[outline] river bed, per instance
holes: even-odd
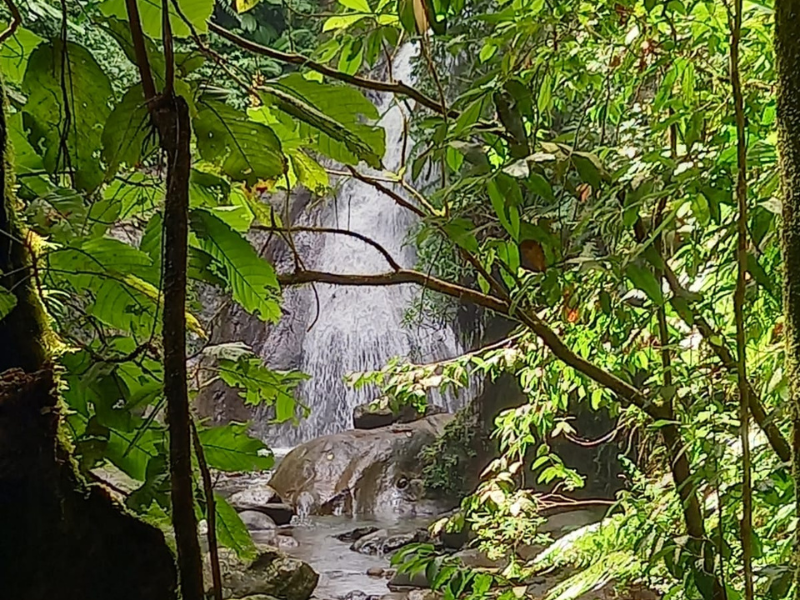
[[[351,543],[339,541],[334,536],[350,531],[358,527],[372,526],[377,528],[402,527],[410,530],[419,527],[426,527],[430,522],[430,518],[403,517],[378,519],[366,517],[357,518],[334,516],[314,516],[304,518],[292,526],[292,535],[298,543],[296,547],[283,549],[286,553],[307,563],[319,574],[320,580],[313,596],[323,600],[334,600],[354,591],[362,592],[367,595],[382,595],[389,592],[386,578],[367,576],[367,570],[374,568],[389,568],[390,562],[388,556],[366,555],[349,550]],[[253,532],[254,541],[259,542],[259,532]]]

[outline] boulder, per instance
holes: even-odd
[[[291,505],[284,503],[271,503],[262,506],[258,510],[271,518],[278,526],[288,525],[295,514],[295,510]]]
[[[372,526],[364,526],[333,536],[340,541],[352,543],[366,536],[376,532],[379,528]]]
[[[388,588],[395,592],[400,592],[407,591],[412,588],[417,589],[426,589],[430,588],[430,583],[424,571],[412,574],[398,571],[390,579],[387,584]]]
[[[454,559],[458,559],[463,566],[472,569],[497,569],[505,567],[508,563],[508,559],[500,559],[498,560],[489,558],[484,552],[476,548],[469,548],[460,551],[452,555]]]
[[[273,596],[275,600],[309,600],[318,582],[318,575],[308,564],[288,556],[273,548],[261,546],[255,559],[248,562],[242,561],[231,550],[224,548],[219,549],[223,591],[224,598],[244,598],[255,595]],[[204,564],[204,579],[207,592],[212,589],[212,583],[209,559],[207,555]]]
[[[275,529],[277,524],[268,516],[260,511],[252,510],[246,510],[239,513],[239,516],[248,530],[255,531],[261,531]]]
[[[421,483],[419,451],[434,440],[443,430],[451,416],[443,414],[430,416],[408,424],[398,424],[371,430],[352,430],[320,437],[295,447],[281,462],[269,483],[280,497],[304,514],[328,515],[333,514],[346,515],[388,513],[410,515],[438,514],[451,507],[446,500],[426,498]]]
[[[354,428],[367,430],[385,427],[397,423],[410,423],[425,417],[445,413],[443,408],[433,405],[428,405],[423,413],[418,412],[414,406],[408,405],[404,406],[398,410],[393,410],[384,399],[373,402],[356,406],[353,411],[353,422]]]

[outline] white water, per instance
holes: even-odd
[[[317,284],[318,304],[311,286],[288,292],[285,303],[295,334],[304,333],[298,368],[312,377],[299,388],[298,399],[311,408],[311,415],[297,427],[266,427],[263,436],[274,445],[292,445],[322,435],[338,432],[352,427],[352,414],[354,406],[375,400],[376,389],[353,390],[343,382],[344,376],[349,373],[382,368],[392,357],[402,357],[420,364],[457,356],[463,350],[452,328],[417,320],[406,326],[403,318],[422,289],[414,286],[348,287]],[[417,217],[371,186],[358,180],[348,179],[315,219],[317,226],[345,229],[365,235],[385,248],[402,267],[414,267],[416,260],[415,249],[405,241],[417,221]],[[312,241],[306,235],[299,242],[306,269],[345,274],[374,274],[392,271],[383,256],[374,248],[350,236],[314,234]],[[413,141],[403,144],[404,115],[391,96],[385,95],[378,106],[382,116],[379,124],[386,130],[386,152],[383,162],[388,171],[397,172],[402,164],[404,147],[410,149]],[[393,73],[395,80],[410,81],[415,48],[406,44],[395,57]],[[464,404],[460,398],[435,396],[429,400],[452,411]]]

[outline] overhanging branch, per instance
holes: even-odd
[[[396,94],[407,97],[430,109],[439,114],[444,114],[455,119],[459,115],[458,111],[445,109],[440,103],[424,94],[420,91],[402,82],[385,82],[348,74],[314,61],[300,54],[282,52],[256,43],[241,37],[214,22],[209,22],[209,30],[240,47],[253,53],[263,55],[281,62],[305,67],[309,69],[337,80],[365,89]]]

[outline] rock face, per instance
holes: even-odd
[[[392,553],[404,546],[413,543],[429,542],[430,536],[426,530],[422,529],[410,531],[381,529],[362,537],[354,542],[350,549],[361,554],[372,555],[387,555]]]
[[[420,449],[434,440],[450,419],[450,415],[441,414],[430,416],[408,424],[398,424],[371,430],[353,430],[321,437],[298,446],[282,460],[270,483],[284,501],[290,503],[300,513],[324,515],[335,514],[347,515],[389,513],[414,515],[437,514],[448,508],[442,500],[435,502],[425,497],[421,486],[419,453]]]
[[[220,564],[222,577],[223,597],[228,598],[243,598],[255,595],[264,595],[273,597],[277,600],[308,600],[316,587],[318,580],[318,575],[309,565],[299,560],[291,558],[272,548],[261,546],[257,556],[251,563],[243,562],[231,551],[225,548],[220,548]],[[209,559],[206,557],[204,568],[204,578],[206,590],[212,589]]]
[[[397,423],[410,423],[425,417],[445,412],[440,406],[428,405],[424,413],[420,414],[414,406],[407,405],[395,412],[385,401],[378,401],[356,406],[353,412],[353,428],[367,430],[385,427]]]

